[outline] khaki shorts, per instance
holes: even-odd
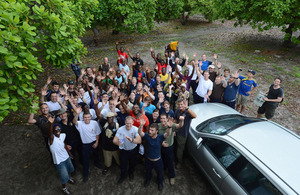
[[[239,105],[241,104],[243,106],[247,106],[247,104],[249,100],[249,97],[251,96],[246,96],[239,94],[237,95],[236,104]]]
[[[118,165],[120,165],[119,156],[119,150],[114,151],[110,151],[106,150],[103,149],[104,163],[104,164],[106,167],[110,167],[112,163],[112,158],[113,156],[115,160]]]

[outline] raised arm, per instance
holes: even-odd
[[[129,56],[133,61],[133,57],[131,53],[130,52],[129,48],[127,48],[127,51]]]
[[[219,75],[221,74],[221,66],[222,66],[220,62],[218,62],[216,66],[217,66],[218,70],[216,74]]]
[[[119,42],[118,41],[114,44],[116,45],[116,50],[119,51],[118,46]]]
[[[142,137],[144,137],[145,133],[143,131],[143,126],[144,126],[146,122],[142,117],[140,120],[140,125],[138,129],[138,134]]]
[[[80,107],[76,109],[75,108],[74,113],[73,124],[77,126],[78,124],[78,117],[81,112],[82,112],[82,108]]]
[[[99,102],[98,99],[95,99],[93,100],[94,102],[96,115],[99,120],[102,121],[102,116],[100,110],[99,111],[98,106]]]
[[[52,118],[51,115],[48,119],[48,121],[49,121],[51,125],[50,126],[49,132],[47,133],[49,133],[49,137],[50,145],[54,144],[53,143],[54,136],[53,133],[53,124],[55,119],[54,115]]]
[[[195,66],[198,78],[200,78],[203,72],[201,69],[202,65],[202,61],[199,62],[199,67],[198,68],[196,67]],[[198,63],[198,60],[197,61]]]

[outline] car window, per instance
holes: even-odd
[[[216,117],[209,120],[205,122],[201,125],[196,128],[199,131],[205,133],[209,133],[218,135],[222,135],[227,133],[232,130],[243,125],[251,123],[256,122],[262,121],[262,119],[247,117],[239,115],[225,115],[227,116]]]
[[[212,153],[225,168],[234,179],[250,194],[256,195],[265,194],[281,194],[275,186],[257,169],[242,155],[234,148],[225,142],[219,140],[208,138],[210,139],[205,139],[203,143],[206,148],[212,152]]]

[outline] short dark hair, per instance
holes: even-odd
[[[183,102],[184,100],[185,99],[181,98],[177,100],[177,103]]]
[[[281,83],[282,81],[283,80],[279,77],[275,77],[274,80],[275,82],[276,79],[280,80]]]
[[[58,85],[60,84],[56,81],[52,81],[52,86],[57,85]]]
[[[155,128],[156,131],[158,131],[158,127],[157,123],[152,123],[150,126],[150,128]]]
[[[169,116],[165,113],[160,114],[160,117],[165,116],[167,119],[168,117]]]
[[[159,112],[159,109],[155,108],[157,109],[153,110],[153,114],[155,112]]]

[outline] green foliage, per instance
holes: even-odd
[[[172,18],[177,18],[180,14],[182,10],[183,4],[183,0],[146,0],[142,1],[138,0],[100,0],[99,7],[95,7],[91,10],[95,17],[94,21],[92,26],[94,27],[98,25],[102,26],[111,27],[116,31],[121,31],[131,33],[135,32],[142,33],[146,33],[154,27],[155,22],[166,21]]]
[[[34,86],[30,80],[37,79],[37,73],[44,71],[40,63],[42,61],[52,64],[57,67],[64,67],[68,65],[72,59],[85,54],[86,50],[78,37],[85,32],[85,28],[90,26],[90,21],[93,15],[86,11],[85,12],[80,8],[84,6],[86,10],[98,3],[90,0],[79,0],[74,3],[70,1],[56,0],[39,0],[35,1],[31,0],[7,0],[0,0],[0,72],[0,122],[7,116],[10,110],[15,111],[21,108],[28,107],[29,109],[33,101],[39,99],[33,95],[34,90]],[[31,111],[31,109],[26,110]]]
[[[214,0],[213,3],[215,8],[218,12],[218,18],[224,18],[229,20],[233,19],[237,19],[236,25],[250,24],[254,28],[256,28],[261,31],[271,29],[273,26],[282,28],[283,32],[287,33],[285,37],[286,40],[291,40],[296,43],[299,43],[299,41],[296,37],[292,37],[292,32],[299,30],[300,26],[300,0],[267,0],[263,1],[249,0]]]
[[[162,21],[167,21],[170,19],[174,18],[178,18],[178,17],[183,10],[184,3],[183,0],[157,0],[156,7],[155,20],[159,22]]]
[[[199,13],[203,14],[204,17],[211,22],[213,20],[214,14],[213,6],[212,1],[208,0],[184,0],[183,13],[184,15],[184,12],[188,12],[188,16],[190,15],[201,14]]]

